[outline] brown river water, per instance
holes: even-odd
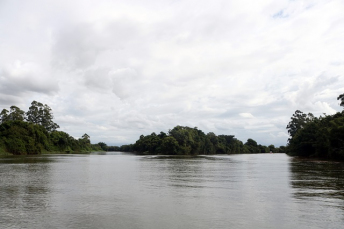
[[[232,228],[236,229],[265,228],[290,228],[294,229],[311,228],[344,228],[344,163],[302,160],[282,154],[264,154],[212,156],[201,156],[193,158],[182,158],[147,156],[137,156],[121,153],[109,152],[86,155],[46,155],[26,157],[0,157],[0,228],[50,228],[90,228],[157,229],[182,228],[189,229]]]

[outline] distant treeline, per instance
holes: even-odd
[[[289,155],[307,157],[313,157],[340,160],[344,160],[344,111],[331,115],[324,114],[324,116],[316,117],[311,113],[306,114],[298,110],[292,115],[292,116],[287,128],[290,136],[286,150]],[[340,94],[337,99],[340,101],[340,106],[344,106],[344,94]]]
[[[233,154],[256,153],[280,152],[284,152],[285,148],[284,146],[277,148],[273,145],[265,146],[258,144],[254,139],[248,139],[246,143],[244,143],[233,136],[235,135],[216,135],[211,132],[207,134],[197,128],[198,127],[192,128],[184,126],[176,126],[167,133],[161,132],[159,134],[153,133],[147,136],[141,135],[139,139],[134,144],[126,145],[119,147],[113,147],[115,146],[108,147],[108,150],[130,152],[134,152],[139,154],[162,155],[196,155],[200,154],[204,155],[213,154]]]
[[[75,139],[67,133],[55,130],[60,127],[53,121],[53,114],[50,107],[39,102],[33,101],[30,106],[29,111],[25,112],[16,106],[11,106],[9,111],[4,108],[0,114],[0,154],[4,154],[8,153],[16,155],[28,155],[44,153],[61,152],[69,153],[78,152],[85,152],[98,150],[102,150],[101,146],[97,144],[90,144],[90,135],[84,134],[80,139]]]

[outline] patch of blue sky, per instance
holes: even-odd
[[[284,10],[281,10],[272,16],[274,17],[272,18],[276,18],[274,19],[279,18],[287,18],[290,16],[287,14],[285,14]]]

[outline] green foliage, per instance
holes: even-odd
[[[8,120],[17,121],[23,121],[25,117],[25,112],[23,111],[19,108],[15,106],[11,106],[10,108],[10,112],[8,116]]]
[[[344,160],[344,110],[343,112],[339,112],[333,115],[329,115],[321,116],[318,118],[308,115],[308,119],[305,115],[298,119],[303,123],[294,131],[289,131],[290,137],[288,146],[284,149],[288,154],[307,157],[316,157],[329,159]],[[292,120],[286,128],[291,128],[291,123],[298,123],[295,119],[295,115],[293,115]],[[344,93],[337,98],[337,99],[342,101],[341,106],[344,106]],[[303,112],[296,111],[300,114]]]
[[[102,147],[98,144],[91,144],[91,148],[90,151],[103,151]]]
[[[107,151],[108,151],[108,147],[106,143],[102,142],[99,142],[98,144],[102,150]]]
[[[169,132],[169,136],[173,137],[178,143],[179,147],[177,154],[186,155],[193,154],[191,155],[202,154],[206,154],[204,140],[206,136],[202,131],[197,129],[196,127],[194,128],[180,126],[176,126],[171,130]]]
[[[106,147],[105,143],[101,145],[97,144],[91,144],[89,135],[84,134],[81,139],[76,140],[67,133],[55,130],[60,127],[52,121],[53,117],[51,108],[47,105],[34,101],[33,101],[25,117],[25,112],[15,106],[10,106],[10,111],[3,109],[0,115],[0,153],[5,154],[9,153],[17,155],[27,155],[54,152],[63,152],[67,153],[78,152],[87,152],[96,150],[99,151]]]
[[[76,152],[80,152],[83,148],[80,144],[78,140],[75,139],[67,133],[66,133],[62,131],[54,131],[50,133],[51,150],[55,151],[64,152],[70,153],[76,151]]]
[[[60,126],[53,122],[53,115],[52,110],[48,105],[44,105],[41,103],[36,101],[32,101],[31,106],[30,105],[29,110],[26,114],[26,120],[31,123],[37,124],[43,126],[46,130],[50,132],[56,130]]]
[[[23,121],[25,118],[25,112],[23,111],[19,108],[15,106],[11,106],[9,111],[5,109],[4,108],[0,114],[0,124],[4,123],[8,121]]]
[[[269,151],[274,152],[276,151],[276,149],[274,145],[270,145],[268,146],[269,150]]]
[[[258,145],[265,150],[260,150],[256,141],[249,139],[247,144],[244,145],[241,141],[236,139],[233,135],[221,135],[217,136],[211,132],[207,134],[197,128],[192,128],[184,126],[176,126],[166,134],[167,133],[161,132],[158,136],[154,132],[151,134],[146,136],[142,135],[140,137],[132,147],[133,148],[128,147],[124,150],[124,147],[112,148],[120,151],[134,151],[143,154],[150,154],[155,155],[155,154],[178,155],[196,155],[200,154],[204,155],[211,154],[222,154],[245,153],[256,153],[267,152],[267,147]]]
[[[341,101],[340,102],[340,106],[343,106],[344,108],[344,93],[342,94],[337,97],[337,100]]]
[[[134,146],[133,144],[128,144],[130,145],[121,145],[123,146],[119,147],[119,151],[126,152],[133,152]]]
[[[5,123],[7,121],[9,121],[9,111],[7,109],[3,109],[0,114],[0,124]]]
[[[248,139],[246,143],[244,144],[249,152],[252,153],[256,153],[260,152],[260,148],[258,146],[257,142],[252,139]]]
[[[259,144],[258,147],[259,153],[269,153],[271,151],[269,147],[265,146]],[[272,151],[275,152],[277,151]]]
[[[82,137],[82,141],[83,139],[86,143],[90,143],[90,137],[86,132]]]
[[[177,141],[174,137],[170,136],[165,136],[167,137],[164,137],[161,144],[160,153],[162,153],[172,155],[176,155],[180,152],[179,145]]]
[[[298,130],[303,128],[306,124],[307,123],[313,120],[314,118],[313,114],[309,113],[308,115],[298,110],[297,109],[293,115],[292,114],[291,120],[287,126],[288,132],[291,137],[294,137]]]
[[[333,120],[331,120],[330,125],[329,141],[332,150],[330,151],[331,155],[330,156],[335,159],[344,159],[344,115],[344,114],[340,117],[338,117]]]
[[[242,142],[234,138],[234,135],[219,135],[217,138],[217,144],[214,145],[216,154],[221,154],[240,153],[238,152],[242,153],[242,151],[240,149],[242,145]]]
[[[284,146],[280,146],[279,149],[279,153],[286,153],[286,147]]]
[[[119,146],[108,146],[108,151],[121,151]]]
[[[2,140],[5,147],[6,151],[11,153],[15,155],[21,155],[40,154],[43,149],[48,149],[49,145],[48,134],[45,129],[37,125],[33,125],[23,121],[8,121],[0,125],[0,137]]]

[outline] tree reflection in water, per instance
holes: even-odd
[[[1,208],[0,209],[1,221],[6,225],[18,225],[18,215],[20,215],[20,219],[24,221],[33,217],[37,212],[43,212],[48,206],[48,200],[47,196],[50,191],[49,188],[49,163],[51,160],[47,157],[9,157],[4,157],[0,158],[1,162],[0,171],[0,178],[1,182],[0,197]]]
[[[293,189],[293,197],[301,201],[305,200],[310,201],[314,201],[318,204],[329,206],[338,207],[344,210],[344,163],[335,162],[327,161],[318,161],[314,160],[312,161],[304,159],[295,158],[292,159],[290,168],[291,170],[291,179],[290,177],[291,186]]]

